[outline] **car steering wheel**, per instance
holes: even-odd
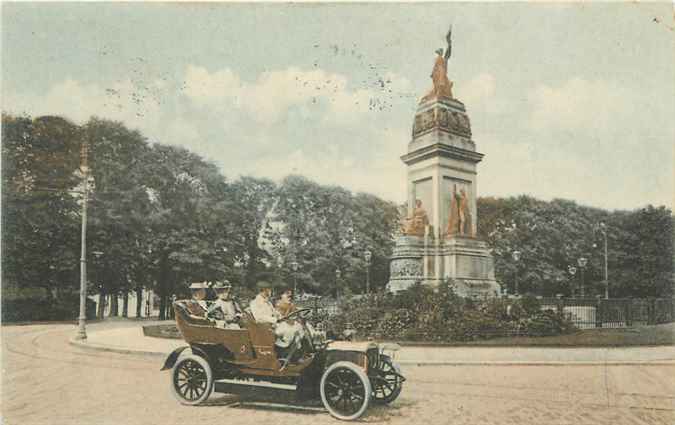
[[[280,322],[290,320],[295,318],[299,316],[302,319],[306,320],[309,316],[313,309],[309,308],[303,308],[294,311],[286,316],[278,320],[277,322]]]
[[[299,309],[291,313],[285,317],[278,320],[278,322],[286,321],[294,318],[299,317],[303,319],[302,326],[306,334],[307,340],[309,343],[311,352],[315,352],[316,350],[313,339],[306,324],[307,320],[313,309],[311,308],[302,308],[304,309]]]

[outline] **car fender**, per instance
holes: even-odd
[[[160,369],[161,371],[171,369],[175,364],[178,358],[182,352],[186,349],[191,348],[188,346],[184,346],[176,349],[171,352],[167,358],[162,368]]]

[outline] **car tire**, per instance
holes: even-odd
[[[214,382],[212,369],[206,359],[198,355],[191,354],[180,357],[174,366],[171,372],[171,390],[173,395],[181,404],[188,405],[197,405],[207,400],[213,390]]]
[[[333,364],[323,373],[320,385],[320,392],[322,401],[325,407],[333,417],[343,420],[355,420],[364,414],[368,407],[371,399],[372,389],[369,379],[362,368],[353,363],[346,361],[340,361]]]

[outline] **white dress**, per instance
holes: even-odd
[[[216,312],[219,308],[222,313],[222,320],[233,322],[236,318],[236,313],[237,313],[234,302],[233,300],[225,300],[218,298],[220,299],[215,300],[209,309],[209,313]]]
[[[260,294],[250,303],[250,310],[257,323],[258,322],[265,323],[276,323],[280,316],[279,312],[275,309],[271,302]]]
[[[262,323],[273,323],[276,337],[275,344],[282,348],[288,348],[292,343],[301,344],[301,326],[298,324],[290,325],[286,322],[276,323],[282,317],[279,312],[272,304],[269,300],[261,295],[258,295],[250,304],[250,310],[256,321]]]

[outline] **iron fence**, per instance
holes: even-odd
[[[675,299],[670,298],[630,299],[576,298],[541,298],[540,302],[541,308],[554,310],[564,315],[577,327],[581,329],[596,328],[622,328],[643,325],[650,325],[664,323],[669,323],[675,321]]]

